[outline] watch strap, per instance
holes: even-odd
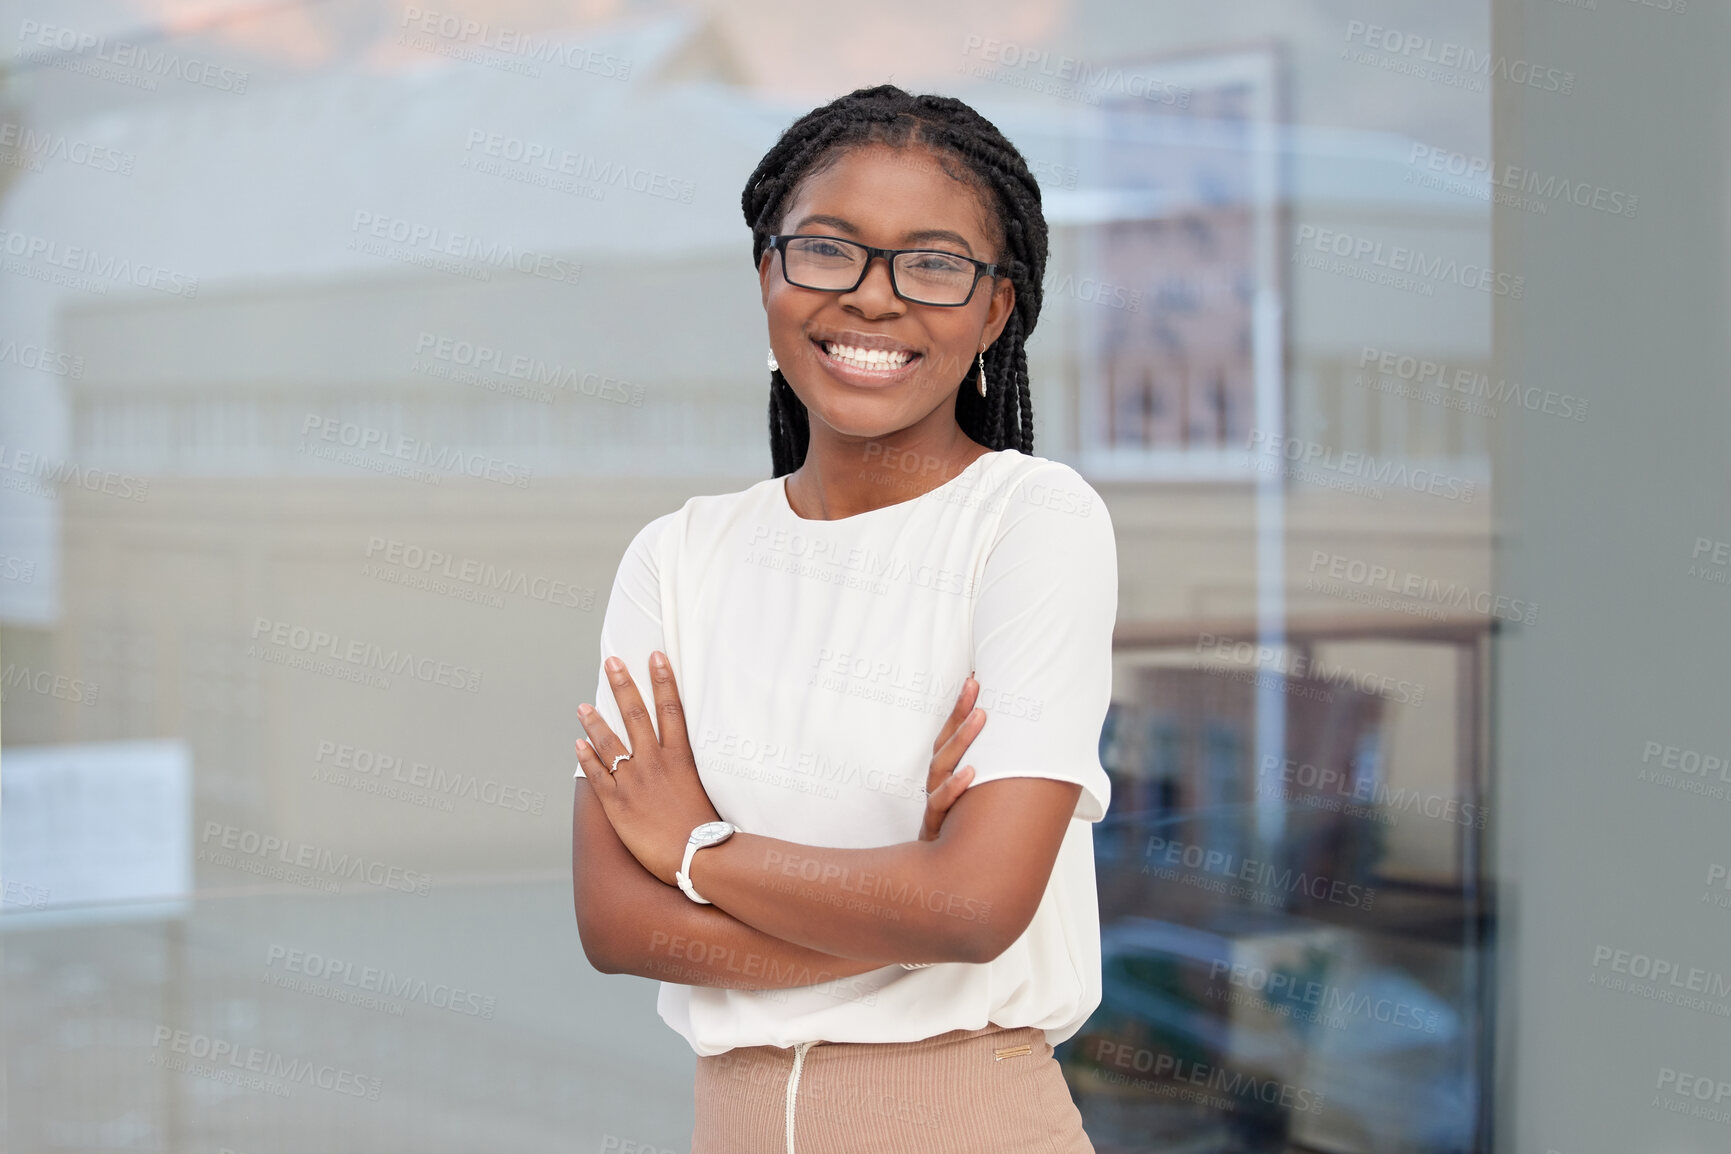
[[[680,868],[676,873],[676,881],[680,888],[691,900],[700,904],[713,904],[698,893],[692,884],[689,875],[692,860],[696,851],[706,847],[688,839]]]

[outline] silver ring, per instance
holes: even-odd
[[[622,760],[629,760],[631,754],[620,754],[615,757],[612,764],[609,768],[609,773],[616,773],[618,764]]]

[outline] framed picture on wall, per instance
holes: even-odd
[[[1283,428],[1283,336],[1278,232],[1282,194],[1278,55],[1272,46],[1123,63],[1124,70],[1160,79],[1136,89],[1144,95],[1112,94],[1085,111],[1078,143],[1080,168],[1096,182],[1087,219],[1077,230],[1078,273],[1120,290],[1127,307],[1079,310],[1078,467],[1090,476],[1130,480],[1252,480],[1255,475],[1248,445],[1250,430]]]

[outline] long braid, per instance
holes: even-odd
[[[959,99],[930,94],[915,96],[891,84],[857,90],[798,119],[784,132],[748,178],[741,197],[742,212],[753,233],[753,264],[759,261],[791,195],[804,178],[834,163],[846,150],[873,142],[899,148],[922,146],[962,160],[971,179],[985,194],[1001,234],[999,265],[1015,287],[1015,305],[998,338],[984,353],[990,395],[978,397],[973,379],[977,364],[960,379],[955,410],[958,426],[973,440],[992,449],[1014,448],[1032,454],[1034,433],[1025,341],[1034,329],[1041,309],[1048,236],[1039,187],[1021,154],[992,124]],[[789,474],[803,463],[809,444],[809,414],[779,369],[771,373],[769,420],[773,476]]]

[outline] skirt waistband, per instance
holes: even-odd
[[[976,1029],[956,1029],[914,1041],[889,1043],[809,1041],[790,1047],[764,1045],[741,1047],[697,1059],[693,1154],[844,1154],[862,1149],[890,1152],[943,1150],[947,1154],[1092,1154],[1080,1117],[1042,1028],[989,1025]]]
[[[873,1042],[840,1042],[825,1040],[817,1040],[803,1044],[837,1048],[857,1047],[877,1052],[892,1048],[914,1051],[934,1049],[990,1034],[1023,1034],[1031,1031],[1043,1037],[1044,1031],[1036,1027],[1008,1027],[990,1023],[986,1026],[975,1029],[957,1029],[913,1041],[881,1043]],[[780,1047],[767,1044],[747,1047],[736,1047],[718,1054],[698,1057],[698,1062],[717,1062],[724,1065],[719,1060],[731,1057],[736,1061],[760,1062],[766,1059],[792,1063],[796,1047]]]

